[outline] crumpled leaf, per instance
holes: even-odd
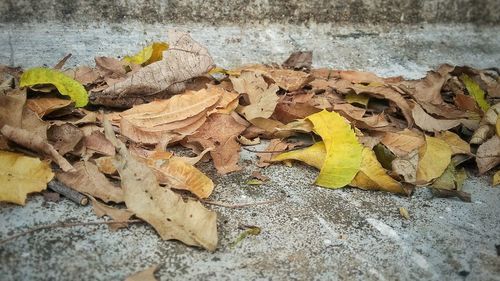
[[[148,65],[127,76],[127,78],[111,85],[101,93],[94,93],[92,96],[92,103],[106,105],[122,107],[130,107],[131,105],[143,103],[145,100],[169,96],[183,91],[185,87],[185,82],[192,78],[206,74],[214,65],[213,60],[209,54],[207,49],[195,41],[186,33],[171,31],[168,36],[170,44],[169,49],[163,52],[163,59]]]
[[[25,205],[26,198],[28,193],[39,192],[47,188],[47,183],[54,177],[54,175],[48,162],[41,161],[37,158],[29,157],[16,153],[4,151],[0,151],[0,202],[9,202],[21,205]]]
[[[89,194],[106,202],[112,201],[117,203],[124,202],[124,194],[123,190],[113,184],[100,172],[95,164],[86,161],[82,161],[75,164],[74,166],[76,170],[75,172],[65,172],[57,173],[57,179],[69,187],[78,191],[79,192]]]
[[[168,44],[163,42],[155,42],[145,47],[137,53],[132,56],[126,56],[122,59],[127,62],[145,66],[154,62],[159,61],[163,59],[163,51],[168,50]]]
[[[418,149],[414,149],[416,150],[410,152],[406,155],[397,158],[393,160],[391,164],[393,172],[403,177],[404,181],[410,183],[414,183],[417,179],[417,171],[419,160],[419,156]]]
[[[459,154],[471,154],[470,145],[456,134],[452,132],[448,131],[443,131],[445,132],[438,133],[435,137],[444,141],[449,145],[452,151],[452,155]]]
[[[483,143],[494,135],[495,133],[492,127],[488,124],[484,124],[475,130],[470,140],[471,145],[472,144],[481,144]]]
[[[93,210],[97,217],[102,218],[100,217],[106,216],[110,217],[114,221],[125,221],[130,219],[134,214],[134,213],[126,209],[115,208],[105,204],[98,201],[95,198],[91,197],[92,205]],[[128,223],[117,223],[115,224],[108,224],[109,228],[114,231],[119,229],[128,227]]]
[[[104,124],[106,137],[111,141],[119,153],[116,154],[117,168],[121,178],[121,183],[124,193],[125,203],[128,209],[135,213],[136,216],[151,224],[164,240],[174,239],[179,240],[188,245],[199,246],[211,251],[215,251],[217,244],[217,234],[216,213],[208,210],[202,206],[200,202],[191,200],[184,201],[180,195],[178,195],[169,189],[160,187],[153,172],[148,167],[131,156],[124,144],[116,138],[109,122],[105,119]]]
[[[461,74],[460,79],[464,84],[466,88],[470,95],[474,98],[476,102],[483,111],[485,112],[489,109],[490,105],[489,104],[486,100],[485,97],[485,93],[477,83],[473,80],[466,74]]]
[[[493,168],[500,163],[500,137],[497,135],[495,135],[479,146],[476,155],[476,162],[479,169],[480,174],[482,174]]]
[[[53,146],[36,134],[31,131],[25,130],[26,129],[15,128],[8,125],[5,125],[0,131],[6,138],[20,145],[29,149],[46,155],[56,162],[63,171],[73,171],[74,169],[72,165],[62,156],[55,150]]]
[[[235,120],[231,115],[215,113],[211,115],[207,120],[198,130],[198,132],[188,137],[187,142],[191,143],[195,142],[200,144],[205,149],[212,147],[215,148],[210,153],[218,173],[221,174],[226,174],[231,172],[241,170],[239,164],[238,166],[240,146],[236,139],[245,129],[246,127]]]
[[[68,76],[59,71],[53,69],[45,68],[32,68],[25,71],[22,75],[20,79],[20,87],[29,87],[37,85],[50,84],[54,85],[57,89],[60,94],[69,96],[71,100],[75,102],[75,107],[82,107],[88,104],[88,97],[87,92],[83,86],[78,82],[74,80]]]
[[[405,194],[406,193],[401,184],[388,175],[385,170],[378,161],[374,153],[371,149],[367,148],[363,148],[361,165],[359,171],[349,185],[363,189],[368,190],[379,190],[396,193]]]
[[[249,105],[241,107],[238,112],[245,116],[248,121],[256,118],[269,118],[273,113],[279,98],[276,93],[280,88],[274,84],[268,86],[268,85],[260,74],[253,72],[245,71],[238,77],[232,77],[230,78],[234,88],[237,92],[243,95]]]
[[[449,145],[444,141],[435,137],[425,136],[425,145],[419,148],[419,161],[417,169],[417,177],[416,184],[425,184],[438,177],[441,176],[451,162],[452,151]]]
[[[148,268],[136,273],[129,276],[124,280],[126,281],[155,281],[159,280],[154,276],[154,274],[158,269],[159,268],[158,265],[153,265],[155,266],[148,267]]]
[[[313,123],[313,130],[316,134],[320,135],[324,142],[327,153],[319,175],[316,180],[316,184],[328,188],[340,188],[345,186],[351,182],[360,168],[362,157],[362,147],[356,138],[355,134],[345,119],[335,112],[329,112],[324,110],[306,118]]]

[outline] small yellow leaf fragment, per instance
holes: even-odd
[[[499,185],[500,183],[500,170],[498,170],[493,176],[493,178],[492,185],[495,186]]]
[[[321,137],[325,145],[326,151],[326,157],[316,182],[317,185],[329,188],[340,188],[349,184],[358,172],[361,164],[363,147],[358,141],[353,131],[345,118],[335,112],[329,112],[325,110],[308,116],[307,119],[313,123],[313,131]]]
[[[368,105],[370,97],[367,95],[363,94],[359,94],[348,93],[345,98],[348,103],[353,104],[353,103],[357,104],[362,105],[365,107]]]
[[[60,94],[69,96],[71,100],[75,102],[75,107],[82,107],[88,104],[88,96],[87,92],[83,86],[77,81],[73,79],[61,72],[57,70],[46,68],[31,68],[23,73],[20,79],[20,87],[29,87],[37,85],[50,84],[54,85],[56,87]]]
[[[485,112],[489,109],[490,105],[488,103],[485,98],[485,93],[478,84],[467,75],[463,73],[460,77],[470,95],[472,96],[481,109]]]
[[[167,50],[169,46],[167,43],[161,42],[156,42],[147,46],[133,56],[125,56],[123,59],[124,61],[140,65],[147,65],[157,61],[162,60],[163,56],[163,51]]]
[[[452,150],[448,144],[444,141],[440,139],[434,137],[426,136],[425,139],[426,142],[424,146],[420,147],[419,152],[419,161],[417,169],[417,184],[425,184],[438,177],[441,176],[448,166],[451,161]]]
[[[410,218],[410,217],[409,213],[407,209],[403,207],[400,207],[399,210],[401,216],[407,220],[411,219]]]
[[[4,151],[0,151],[0,201],[13,203],[21,205],[25,205],[25,201],[28,193],[39,192],[45,189],[48,183],[54,176],[48,162],[44,162],[38,159],[39,158],[28,157],[21,154]]]

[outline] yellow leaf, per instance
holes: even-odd
[[[80,83],[59,71],[57,70],[46,68],[31,68],[23,73],[20,79],[20,87],[30,87],[36,85],[51,84],[56,87],[60,94],[69,96],[71,100],[75,102],[75,107],[82,107],[88,104],[88,95],[86,90]]]
[[[350,93],[346,95],[346,101],[351,104],[355,103],[358,104],[362,105],[365,107],[367,106],[370,98],[368,95],[362,94],[356,94]]]
[[[497,136],[499,136],[500,138],[500,115],[498,115],[496,123],[496,132]]]
[[[324,161],[326,157],[326,150],[324,142],[320,141],[309,147],[303,149],[286,152],[282,153],[271,159],[271,162],[275,162],[289,160],[296,160],[301,161],[305,163],[318,169],[322,168]]]
[[[388,175],[381,165],[378,161],[374,152],[370,149],[365,147],[362,152],[362,158],[360,170],[350,184],[351,185],[362,189],[371,190],[379,190],[397,193],[405,193],[404,189],[403,189],[401,184]]]
[[[495,186],[500,184],[500,170],[496,172],[493,176],[493,180],[492,185]]]
[[[419,161],[417,169],[417,184],[425,184],[436,178],[441,176],[451,162],[452,151],[449,145],[444,141],[435,137],[425,136],[426,144],[419,149]]]
[[[354,132],[351,128],[346,119],[335,112],[329,112],[324,110],[306,117],[313,123],[313,131],[319,135],[323,140],[326,150],[326,157],[321,169],[319,176],[316,180],[316,184],[328,188],[340,188],[345,186],[351,182],[360,168],[363,148],[357,139]]]
[[[169,46],[167,43],[161,42],[156,42],[144,48],[133,56],[126,56],[122,59],[127,62],[145,66],[154,62],[162,60],[163,56],[163,51],[167,50]]]
[[[454,164],[451,162],[441,176],[436,179],[432,184],[432,187],[440,189],[451,190],[461,190],[464,182],[467,177],[467,175],[464,168],[457,170]]]
[[[28,193],[39,192],[45,189],[48,183],[54,176],[48,162],[43,162],[37,158],[29,157],[20,154],[4,151],[0,151],[0,201],[10,202],[21,205],[25,205],[25,201]]]
[[[467,142],[463,140],[456,134],[449,131],[444,131],[444,132],[436,134],[436,138],[440,139],[447,143],[450,147],[453,155],[458,154],[471,154],[470,147],[470,146]]]
[[[490,105],[488,103],[485,98],[485,93],[478,84],[467,75],[463,73],[460,77],[470,95],[472,96],[481,109],[485,112],[489,109]]]

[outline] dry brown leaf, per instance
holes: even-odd
[[[100,76],[106,79],[107,78],[117,79],[125,77],[126,73],[126,63],[121,60],[109,57],[95,57],[95,62],[97,71],[98,71]]]
[[[124,202],[124,194],[123,190],[113,184],[100,172],[95,164],[86,161],[82,161],[75,164],[74,166],[76,170],[75,172],[63,172],[57,174],[57,179],[69,187],[78,191],[79,192],[89,194],[106,202],[112,201],[117,203]]]
[[[450,129],[456,127],[461,124],[461,120],[437,119],[433,117],[424,111],[421,106],[415,103],[412,110],[412,115],[415,121],[416,125],[425,131],[432,132],[436,132],[445,131]]]
[[[23,129],[17,128],[12,127],[8,125],[4,125],[0,132],[8,139],[22,146],[38,153],[42,153],[49,157],[56,162],[63,171],[70,171],[74,170],[73,166],[63,157],[55,150],[53,146],[48,143],[38,135],[35,135],[31,132]]]
[[[113,156],[103,156],[94,160],[96,165],[97,166],[99,171],[105,174],[110,175],[114,174],[117,172],[113,162],[114,158]]]
[[[188,142],[197,142],[205,149],[212,147],[215,149],[209,152],[213,160],[218,173],[222,174],[226,174],[230,172],[237,171],[241,169],[238,164],[239,158],[240,145],[235,138],[247,128],[239,123],[230,115],[216,113],[211,115],[203,125],[199,128],[198,132],[188,137]]]
[[[56,98],[48,97],[29,99],[26,102],[26,106],[34,112],[40,117],[42,117],[52,112],[65,107],[69,106],[72,102],[71,100],[67,99]]]
[[[115,150],[113,145],[106,138],[102,132],[96,130],[92,132],[88,135],[84,136],[83,141],[84,145],[87,150],[87,154],[92,153],[98,153],[102,155],[113,156],[115,155]]]
[[[13,127],[21,127],[22,118],[23,114],[23,108],[26,101],[26,90],[14,90],[4,94],[0,94],[0,128],[5,125],[9,125]]]
[[[91,68],[87,66],[79,66],[79,67],[65,71],[64,73],[75,80],[79,82],[83,85],[85,86],[94,83],[99,78],[99,74],[98,70]]]
[[[214,185],[211,179],[193,166],[185,162],[178,157],[173,157],[170,152],[165,152],[155,151],[148,154],[147,157],[142,157],[137,154],[138,160],[146,164],[154,172],[159,183],[166,185],[170,188],[185,190],[189,191],[199,198],[208,198],[213,191]]]
[[[441,90],[444,84],[448,78],[448,74],[444,75],[441,73],[433,71],[429,71],[424,79],[408,81],[401,82],[398,86],[413,97],[420,103],[427,103],[436,105],[440,105],[444,103],[444,102],[441,96]]]
[[[258,158],[259,156],[259,161],[256,166],[263,168],[268,166],[271,164],[270,162],[272,158],[278,155],[283,152],[288,148],[289,148],[290,144],[280,139],[272,139],[264,151],[266,153],[257,153]],[[277,151],[274,153],[269,153],[272,151]]]
[[[384,84],[384,80],[373,73],[360,71],[344,70],[346,71],[336,71],[334,72],[332,77],[337,77],[343,80],[348,81],[351,83],[356,84],[362,83],[363,84],[377,83],[378,84]]]
[[[106,215],[112,219],[112,221],[125,221],[130,219],[134,214],[126,209],[121,209],[115,208],[105,204],[98,201],[94,198],[90,196],[92,203],[92,207],[94,212],[99,219]],[[115,231],[119,229],[128,227],[128,223],[118,223],[114,224],[110,224],[108,225],[111,230]]]
[[[405,129],[406,130],[397,133],[393,132],[387,132],[382,135],[381,143],[385,145],[391,152],[400,157],[402,157],[406,155],[410,152],[414,150],[419,148],[425,144],[424,138],[420,135],[409,130]]]
[[[497,135],[495,135],[479,146],[476,155],[476,162],[479,169],[480,175],[488,171],[493,168],[500,163],[500,137]]]
[[[384,98],[394,102],[401,111],[406,120],[408,124],[408,127],[412,127],[413,123],[414,123],[412,115],[412,111],[410,106],[406,99],[401,95],[401,93],[390,87],[386,86],[365,86],[360,84],[356,84],[349,87],[351,89],[357,94],[364,94],[375,97],[380,98]]]
[[[69,152],[73,151],[74,149],[83,137],[83,132],[73,125],[69,124],[64,124],[60,126],[54,125],[56,126],[51,126],[47,132],[47,137],[49,141],[53,143],[53,147],[60,153],[58,154],[64,155]]]
[[[94,93],[91,99],[94,104],[130,106],[138,102],[143,103],[146,98],[153,98],[157,95],[169,95],[178,93],[184,90],[184,82],[194,77],[200,76],[208,72],[214,65],[213,61],[206,48],[196,42],[186,33],[171,31],[169,34],[169,49],[163,52],[163,59],[141,68],[134,73],[128,76],[125,80],[117,82],[106,89],[101,93]]]
[[[312,51],[296,51],[298,52],[293,52],[282,64],[282,66],[286,68],[297,69],[310,69],[312,65],[312,61],[313,53]]]
[[[214,252],[217,246],[217,234],[216,213],[208,210],[204,207],[199,202],[191,200],[185,201],[178,195],[169,189],[160,187],[152,170],[131,156],[124,144],[119,141],[116,138],[109,122],[105,119],[104,124],[106,137],[112,142],[119,153],[116,155],[117,159],[117,169],[120,175],[122,187],[124,191],[126,205],[128,209],[135,213],[136,216],[151,224],[164,240],[174,239],[179,240],[188,245],[199,246]]]
[[[252,140],[245,138],[247,137],[242,136],[238,136],[237,139],[239,143],[245,146],[251,146],[256,145],[260,143],[260,139],[261,138],[257,137]]]
[[[276,69],[272,68],[274,69],[269,69],[263,74],[271,79],[281,88],[286,90],[290,92],[296,91],[300,89],[313,79],[309,74],[301,71],[296,71],[285,69]]]
[[[240,114],[244,115],[247,120],[250,120],[256,118],[269,118],[273,113],[279,98],[276,93],[280,89],[275,84],[268,86],[268,85],[260,74],[255,72],[243,71],[239,77],[230,77],[234,88],[238,93],[242,94],[249,105],[243,106],[237,110]]]
[[[47,130],[49,126],[49,124],[38,117],[38,115],[27,107],[24,107],[22,114],[21,128],[28,131],[32,134],[37,136],[44,140],[44,141],[47,140]]]
[[[154,273],[158,270],[158,266],[156,265],[154,266],[148,267],[147,269],[143,270],[132,275],[131,275],[124,280],[126,281],[155,281],[159,280],[154,276]]]

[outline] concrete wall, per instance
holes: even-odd
[[[500,1],[496,0],[336,0],[332,1],[318,0],[292,0],[288,1],[270,0],[236,0],[232,1],[210,0],[115,0],[104,1],[94,0],[85,1],[63,0],[1,0],[0,5],[0,22],[15,22],[13,23],[54,21],[71,22],[106,22],[117,23],[135,21],[146,23],[206,23],[220,25],[254,23],[290,23],[294,24],[321,23],[368,24],[385,24],[452,23],[500,24]]]

